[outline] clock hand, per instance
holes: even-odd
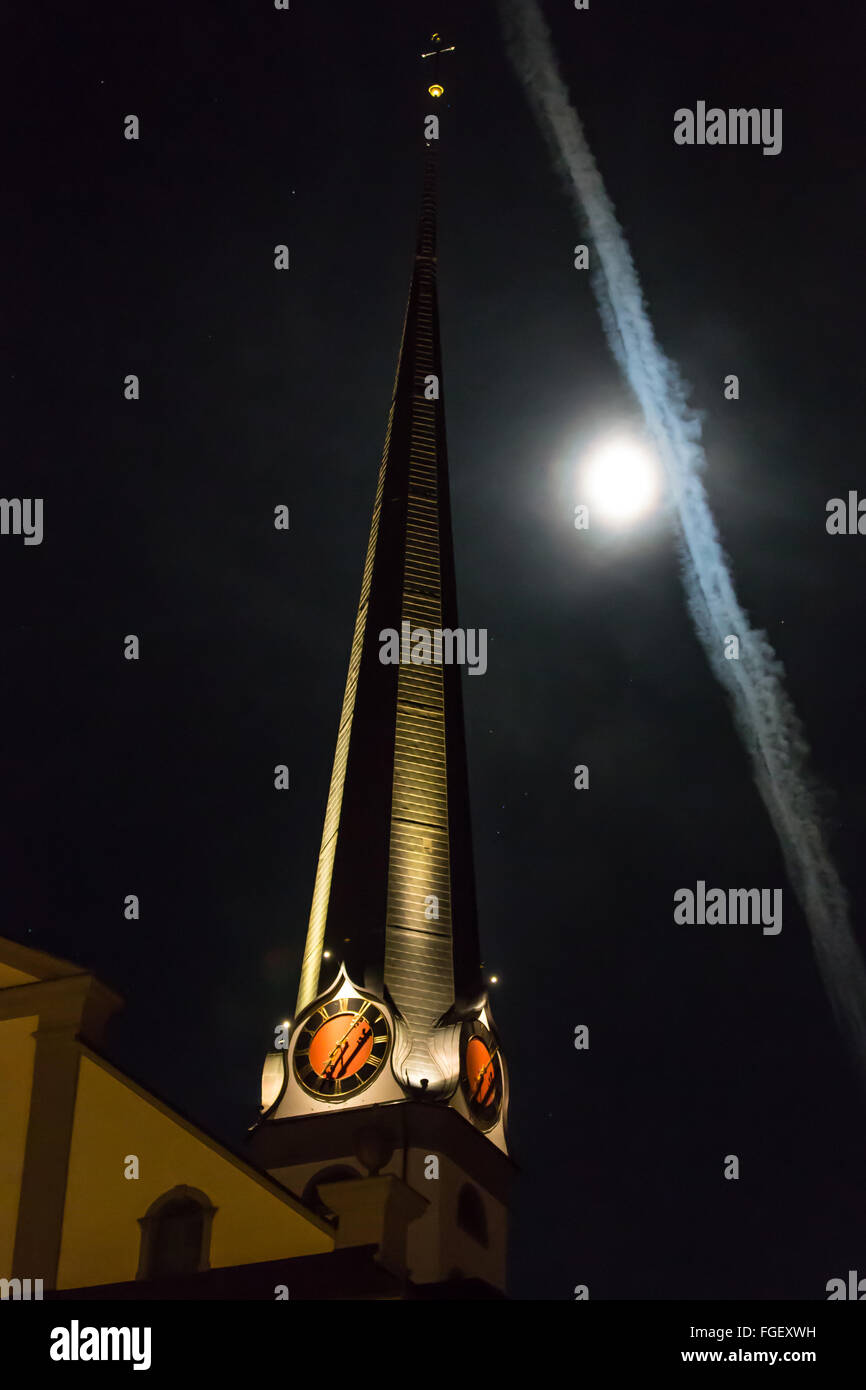
[[[499,1044],[497,1043],[487,1062],[479,1071],[476,1078],[476,1082],[471,1094],[471,1099],[475,1099],[479,1091],[482,1079],[494,1060],[499,1050]]]
[[[354,1041],[350,1040],[343,1044],[343,1050],[335,1066],[339,1064],[344,1069],[349,1065],[371,1035],[372,1031],[369,1025],[363,1024],[360,1032]]]
[[[369,1006],[369,1001],[365,1001],[353,1017],[348,1028],[342,1037],[332,1050],[325,1065],[323,1075],[328,1075],[329,1071],[335,1063],[340,1052],[357,1023],[362,1017]]]

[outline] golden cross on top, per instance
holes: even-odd
[[[439,72],[439,60],[440,54],[455,51],[455,46],[450,46],[446,48],[441,48],[441,36],[437,33],[433,33],[430,40],[438,46],[430,51],[421,55],[422,59],[433,58],[433,70],[432,75],[434,79],[428,89],[429,94],[435,97],[440,97],[444,90],[438,80]]]

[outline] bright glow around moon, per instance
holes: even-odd
[[[662,489],[658,460],[647,446],[633,439],[619,437],[605,440],[592,451],[582,471],[581,481],[590,510],[590,520],[595,513],[606,523],[616,526],[627,526],[649,513],[658,501]]]

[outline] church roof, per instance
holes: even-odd
[[[47,980],[53,980],[90,973],[81,966],[49,953],[22,944],[4,936],[0,936],[0,989]]]

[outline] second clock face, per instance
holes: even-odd
[[[293,1056],[294,1071],[299,1084],[309,1093],[322,1099],[341,1100],[358,1092],[370,1083],[379,1072],[386,1059],[390,1045],[390,1031],[384,1014],[373,1002],[350,994],[318,1007],[306,1020],[299,1035]]]
[[[464,1025],[461,1041],[461,1085],[470,1114],[481,1128],[488,1128],[494,1124],[500,1113],[503,1090],[503,1075],[498,1043],[489,1030],[478,1021]]]

